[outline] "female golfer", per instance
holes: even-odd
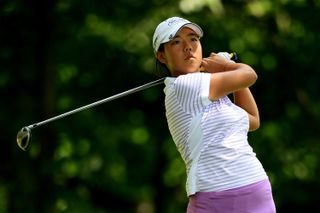
[[[270,182],[263,167],[250,146],[247,139],[247,133],[257,129],[260,125],[258,109],[249,88],[257,79],[257,75],[251,67],[242,63],[236,63],[223,57],[219,54],[212,53],[209,57],[203,59],[200,39],[203,35],[203,31],[198,25],[180,17],[172,17],[160,23],[155,30],[153,37],[153,47],[157,61],[167,69],[169,74],[165,81],[165,103],[167,120],[170,132],[177,147],[185,163],[187,176],[186,190],[189,197],[187,213],[275,213],[275,209]],[[233,93],[233,102],[226,96]]]

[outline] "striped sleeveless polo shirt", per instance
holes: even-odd
[[[228,97],[226,96],[216,101],[209,101],[210,73],[190,73],[192,74],[181,75],[177,78],[171,77],[166,78],[164,91],[165,95],[165,103],[168,126],[174,142],[185,163],[187,176],[186,189],[188,196],[195,194],[196,192],[221,191],[235,188],[243,186],[267,179],[266,172],[250,146],[247,139],[247,135],[249,127],[249,122],[247,113],[241,108],[232,103]]]

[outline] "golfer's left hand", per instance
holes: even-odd
[[[205,58],[202,59],[201,70],[201,71],[205,71],[210,73],[223,72],[225,67],[228,63],[233,63],[230,61],[230,57],[229,59],[223,55],[218,54],[214,53],[211,53],[209,57]]]

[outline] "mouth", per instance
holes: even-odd
[[[194,56],[190,54],[191,55],[187,55],[184,60],[196,59],[195,58]]]

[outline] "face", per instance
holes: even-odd
[[[162,63],[166,64],[166,65],[170,71],[172,76],[178,76],[182,74],[192,73],[194,72],[198,72],[202,61],[202,47],[200,42],[199,37],[194,31],[189,28],[185,27],[180,30],[172,40],[164,44],[164,51],[157,51],[157,59]]]

